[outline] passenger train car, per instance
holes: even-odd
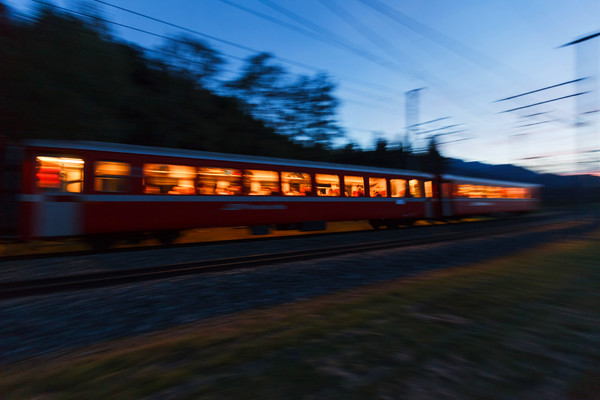
[[[119,238],[134,238],[141,234],[151,234],[168,243],[183,229],[223,226],[251,226],[255,233],[267,233],[270,226],[293,227],[304,230],[324,229],[327,221],[369,220],[374,228],[407,224],[419,219],[440,219],[467,215],[533,211],[539,206],[538,185],[477,179],[448,175],[437,176],[422,172],[282,159],[106,143],[32,140],[0,147],[0,235],[4,238],[21,240],[81,236],[93,243],[106,243]]]

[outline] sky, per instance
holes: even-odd
[[[600,120],[599,113],[600,36],[576,45],[562,46],[580,38],[600,32],[600,0],[215,0],[87,0],[83,5],[97,8],[102,16],[111,21],[164,36],[186,33],[172,25],[177,25],[206,35],[198,37],[225,56],[228,63],[221,79],[231,79],[240,66],[239,60],[260,52],[268,52],[275,56],[275,62],[294,74],[313,75],[318,72],[325,72],[337,86],[335,94],[341,103],[338,112],[339,123],[345,130],[347,139],[366,149],[372,147],[377,139],[385,139],[394,144],[405,138],[408,125],[419,124],[408,131],[414,147],[422,147],[432,135],[436,135],[443,156],[496,164],[512,163],[541,172],[564,173],[587,172],[600,174]],[[116,25],[109,25],[117,38],[151,49],[165,44],[165,39]],[[40,0],[4,0],[7,5],[22,13],[32,13]],[[60,7],[82,10],[82,0],[47,0]],[[165,21],[152,20],[129,11]],[[581,81],[559,85],[585,76]]]

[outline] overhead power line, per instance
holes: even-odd
[[[348,41],[336,34],[298,15],[283,7],[266,0],[259,0],[264,4],[294,20],[303,26],[307,27],[319,35],[318,37],[313,34],[307,35],[312,38],[348,52],[396,73],[404,71],[404,66],[383,58]],[[261,13],[228,0],[219,0],[222,2],[261,18],[285,27],[291,29],[289,24],[271,16]],[[298,32],[300,28],[293,30]]]
[[[589,93],[588,91],[584,92],[581,92],[556,98],[524,106],[511,109],[500,112],[501,113],[506,113],[532,107],[539,105],[553,102],[569,98],[578,96]]]
[[[99,3],[161,23],[201,36],[210,40],[214,40],[252,53],[261,53],[263,51],[222,39],[166,21],[134,11],[99,0],[92,0]],[[40,0],[32,0],[32,1],[45,6],[58,9],[62,11],[98,20],[103,22],[163,39],[184,43],[184,42],[168,36],[116,22],[108,19],[59,6]],[[343,74],[337,74],[337,76],[343,78],[345,81],[371,89],[390,94],[391,92],[388,87],[382,86]],[[318,67],[282,57],[278,56],[273,56],[273,58],[285,63],[304,69],[320,73],[325,72],[323,68]],[[221,53],[226,57],[239,60],[243,60],[242,58],[225,53]]]
[[[92,0],[107,6],[160,23],[212,40],[253,53],[263,53],[264,51],[223,39],[177,24],[158,18],[154,17],[100,0]],[[344,74],[336,73],[337,76],[349,82],[383,92],[387,93],[391,93],[388,87],[369,82]],[[323,68],[315,66],[280,56],[273,55],[273,58],[285,63],[291,65],[304,69],[319,73],[326,72]],[[238,8],[243,7],[231,2],[222,0],[223,2]],[[117,24],[111,21],[106,20],[106,22]],[[249,12],[250,8],[243,11]],[[40,0],[32,0],[42,3]],[[52,4],[44,3],[50,5]]]
[[[505,101],[514,99],[520,97],[539,92],[566,85],[569,84],[575,83],[586,79],[588,78],[579,78],[577,79],[549,86],[539,89],[523,93],[505,98],[497,100],[495,101],[498,102]]]

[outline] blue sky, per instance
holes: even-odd
[[[545,101],[583,91],[592,92],[580,97],[593,109],[598,109],[598,59],[600,55],[600,36],[584,46],[559,47],[574,40],[600,31],[600,0],[234,0],[105,0],[105,2],[192,29],[224,40],[311,66],[328,74],[337,85],[336,95],[341,101],[339,120],[350,140],[366,148],[373,145],[375,138],[385,138],[392,142],[404,136],[406,129],[405,92],[419,88],[419,122],[442,119],[422,126],[418,138],[423,139],[434,133],[460,132],[439,136],[442,153],[446,156],[492,163],[513,163],[541,171],[569,173],[576,169],[600,173],[600,133],[598,113],[588,115],[587,126],[574,129],[578,109],[575,97],[507,113],[503,111]],[[176,28],[89,0],[109,20],[167,36],[181,33]],[[595,78],[576,84],[566,85],[501,102],[497,100],[576,79],[576,49],[583,49],[586,57],[593,57],[593,62],[579,65],[585,74]],[[114,26],[115,36],[148,48],[160,46],[165,41],[156,37]],[[216,41],[207,40],[211,46],[224,54],[244,58],[254,53]],[[5,0],[6,4],[24,12],[32,11],[36,3],[31,0]],[[81,0],[54,0],[53,4],[72,9],[81,9]],[[314,75],[314,70],[305,69],[277,60],[290,72]],[[292,26],[294,30],[260,17],[258,13]],[[228,59],[227,69],[235,70],[240,64],[234,59]],[[307,35],[297,30],[311,31]]]

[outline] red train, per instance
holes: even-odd
[[[112,240],[150,233],[167,243],[180,231],[191,228],[225,226],[251,226],[256,233],[266,233],[268,225],[291,226],[305,230],[323,229],[327,221],[369,220],[375,228],[409,223],[419,219],[439,219],[470,215],[525,212],[539,207],[539,185],[445,175],[439,176],[421,172],[238,155],[105,143],[32,140],[0,148],[0,236],[10,239],[25,239],[82,236],[94,243],[106,243]]]

